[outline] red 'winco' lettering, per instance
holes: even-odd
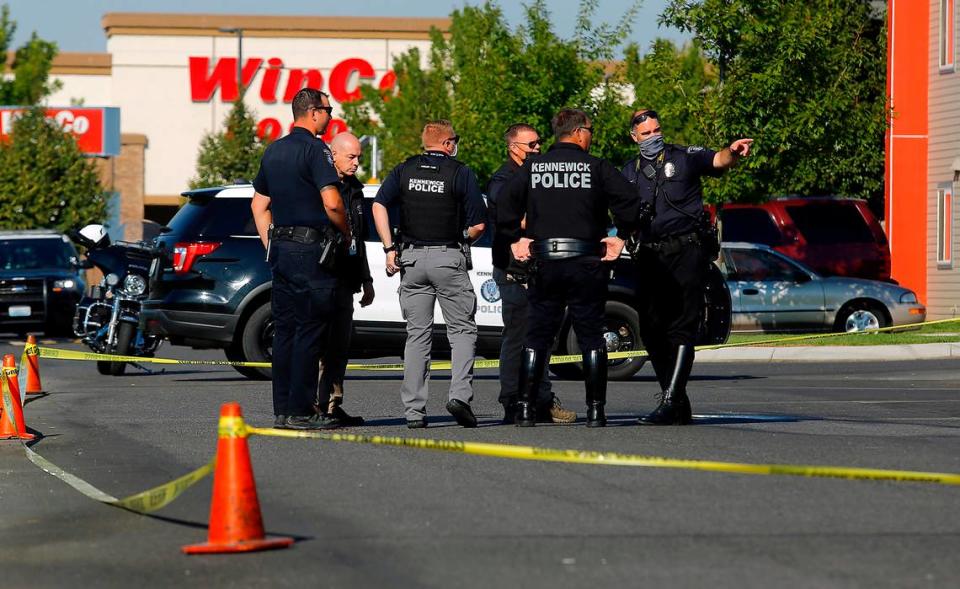
[[[273,57],[266,60],[254,57],[245,60],[241,73],[245,87],[252,86],[258,72],[263,69],[260,79],[259,96],[265,104],[275,104],[278,99],[278,91],[283,87],[282,102],[291,103],[297,92],[304,87],[324,90],[324,76],[318,68],[286,68],[281,58]],[[211,59],[207,57],[189,57],[190,88],[192,102],[211,102],[218,89],[221,102],[228,103],[236,100],[239,94],[237,75],[237,59],[233,57],[218,58],[211,67]],[[359,85],[375,81],[375,70],[369,62],[361,58],[348,58],[338,63],[330,70],[327,90],[333,99],[342,104],[359,99],[361,94]],[[272,141],[280,137],[284,127],[278,119],[267,117],[258,122],[257,129],[258,136]],[[328,141],[336,134],[348,130],[346,122],[336,117],[330,123],[323,139]],[[396,82],[396,74],[392,71],[387,71],[377,86],[383,92],[393,91]],[[286,71],[286,82],[281,81]]]

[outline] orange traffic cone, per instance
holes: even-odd
[[[36,337],[33,335],[28,335],[23,357],[25,361],[21,361],[21,369],[26,370],[26,381],[24,393],[27,395],[43,393],[40,377],[39,368],[39,356]]]
[[[266,539],[249,454],[246,428],[239,403],[225,403],[221,408],[218,430],[218,441],[208,536],[207,543],[184,546],[181,550],[187,554],[226,553],[254,551],[288,547],[294,543],[293,538],[285,537]]]
[[[17,369],[14,354],[7,354],[3,356],[2,369],[2,375],[0,375],[0,401],[2,401],[2,415],[0,415],[0,439],[11,439],[30,440],[34,439],[35,435],[27,433],[21,403],[19,387],[17,380]]]

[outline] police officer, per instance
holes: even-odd
[[[320,266],[321,256],[325,246],[339,235],[349,240],[350,232],[338,186],[339,179],[326,146],[318,138],[331,119],[331,108],[327,95],[317,90],[304,88],[295,95],[292,105],[294,124],[290,134],[270,144],[265,151],[254,184],[255,192],[251,206],[258,233],[266,248],[273,275],[271,304],[275,331],[273,343],[273,393],[275,426],[293,429],[328,429],[338,427],[337,419],[324,414],[316,415],[313,410],[322,348],[334,312],[335,276]]]
[[[349,415],[342,407],[344,378],[349,356],[349,346],[352,333],[353,307],[354,294],[362,292],[359,304],[364,308],[373,302],[375,293],[368,263],[365,244],[366,228],[363,213],[363,185],[356,177],[362,152],[361,144],[355,135],[344,132],[336,135],[330,143],[334,166],[340,178],[340,194],[343,199],[352,237],[350,241],[344,243],[340,249],[335,269],[338,279],[335,298],[336,308],[330,327],[323,359],[316,406],[319,412],[324,412],[338,420],[342,426],[358,426],[364,423],[363,417]]]
[[[492,248],[493,278],[498,287],[501,298],[503,327],[501,341],[499,372],[500,378],[499,402],[504,406],[504,423],[513,424],[516,420],[519,385],[518,379],[523,346],[528,324],[529,304],[527,298],[526,278],[527,270],[524,264],[518,264],[512,257],[509,240],[495,231],[496,202],[501,190],[524,162],[529,154],[539,154],[542,142],[538,133],[534,127],[525,123],[518,123],[509,127],[504,136],[509,158],[491,177],[486,189],[490,226],[487,230],[494,232]],[[556,423],[573,423],[576,419],[576,413],[563,407],[552,391],[551,383],[545,364],[537,401],[537,416],[540,421],[552,421]]]
[[[401,391],[408,428],[426,427],[426,408],[435,301],[439,301],[452,351],[452,370],[447,409],[463,427],[476,427],[477,422],[470,406],[473,397],[472,382],[477,332],[475,319],[476,297],[468,272],[464,243],[477,239],[485,228],[486,210],[476,177],[468,167],[456,160],[459,138],[448,120],[435,120],[427,123],[422,130],[424,153],[412,157],[396,167],[385,180],[376,197],[372,211],[386,255],[386,268],[388,275],[401,272],[400,305],[408,327],[404,356],[404,375]],[[402,238],[402,254],[392,237],[388,208],[395,205],[399,207],[399,227]]]
[[[605,406],[607,373],[607,353],[603,336],[604,313],[609,268],[600,262],[616,261],[625,243],[618,237],[607,235],[609,209],[620,235],[631,233],[641,214],[641,202],[633,188],[610,163],[588,154],[594,132],[589,117],[581,110],[566,108],[559,111],[552,120],[552,128],[557,141],[544,156],[530,156],[515,174],[498,200],[497,229],[510,242],[513,255],[519,262],[532,258],[535,264],[529,288],[530,319],[519,379],[518,426],[534,426],[536,421],[535,402],[549,353],[567,308],[582,352],[585,383],[588,427],[606,426]],[[522,236],[521,225],[526,215],[526,237]]]
[[[717,177],[749,153],[752,139],[740,139],[718,152],[701,147],[665,144],[658,115],[654,110],[642,109],[635,112],[631,121],[631,137],[639,145],[640,155],[626,163],[622,171],[629,181],[635,184],[642,199],[654,207],[655,213],[652,222],[643,225],[638,233],[639,243],[633,255],[638,267],[638,306],[640,310],[641,336],[655,370],[661,389],[658,406],[652,413],[639,419],[642,424],[691,424],[692,414],[686,387],[694,359],[694,347],[701,319],[706,269],[719,252],[719,244],[702,200],[702,176]]]

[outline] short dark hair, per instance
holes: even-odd
[[[535,128],[531,125],[526,123],[517,123],[510,126],[506,131],[504,135],[504,140],[508,145],[515,140],[518,134],[523,131],[530,131],[539,134]]]
[[[329,98],[327,94],[317,89],[307,87],[298,91],[292,102],[293,119],[299,119],[307,115],[312,108],[318,108],[323,106],[323,98]]]
[[[554,135],[557,139],[568,136],[575,132],[578,128],[587,127],[589,118],[586,112],[578,109],[570,108],[563,108],[555,115],[551,121],[551,125]]]

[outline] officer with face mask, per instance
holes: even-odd
[[[706,271],[719,252],[719,244],[702,199],[702,176],[718,177],[744,157],[749,155],[752,139],[740,139],[718,152],[702,147],[666,144],[661,131],[659,115],[654,110],[642,109],[635,112],[631,121],[631,137],[639,144],[640,155],[625,164],[622,172],[637,188],[641,198],[655,209],[652,221],[642,224],[637,236],[636,247],[631,249],[640,277],[637,290],[641,337],[655,370],[661,389],[658,406],[652,413],[639,419],[642,424],[663,425],[679,425],[692,423],[692,411],[686,388],[694,359],[694,347],[701,319]]]
[[[468,273],[467,245],[478,238],[484,230],[487,211],[476,177],[472,170],[457,160],[459,137],[448,120],[435,120],[427,123],[422,130],[424,153],[410,157],[390,173],[379,190],[371,211],[386,254],[387,275],[401,272],[400,304],[407,329],[401,394],[408,428],[421,428],[427,425],[426,410],[435,303],[439,302],[451,347],[452,366],[447,410],[463,427],[477,427],[477,421],[470,406],[473,397],[472,382],[477,330],[475,319],[476,295]],[[398,259],[398,245],[394,243],[389,212],[392,207],[398,208],[403,251]]]
[[[581,110],[564,108],[553,117],[552,126],[556,141],[545,155],[529,155],[498,198],[497,231],[512,244],[511,251],[517,260],[533,259],[534,264],[528,293],[530,314],[520,374],[516,424],[525,428],[536,424],[536,401],[548,356],[567,310],[571,319],[582,354],[585,383],[588,428],[606,426],[607,352],[603,333],[609,266],[603,263],[617,260],[625,243],[618,237],[607,235],[611,212],[619,235],[630,235],[641,216],[642,204],[635,191],[608,161],[589,155],[594,130],[587,114]],[[526,220],[525,233],[520,231],[524,216]]]

